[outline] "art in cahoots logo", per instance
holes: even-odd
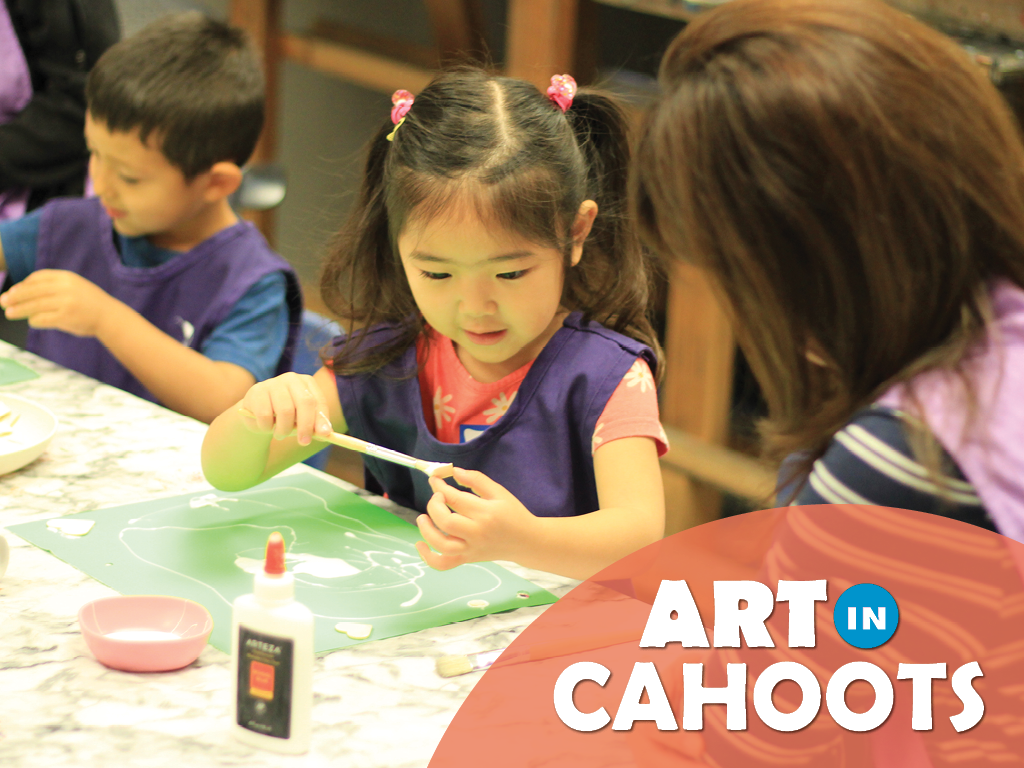
[[[705,662],[682,663],[682,703],[673,708],[655,663],[636,661],[613,719],[604,706],[589,712],[578,709],[572,697],[577,685],[585,680],[606,686],[612,671],[598,662],[578,661],[565,668],[557,678],[553,693],[555,710],[562,723],[578,732],[593,732],[610,724],[613,730],[630,730],[637,721],[654,721],[660,730],[702,731],[704,705],[725,704],[727,730],[746,730],[748,719],[748,685],[753,684],[751,699],[754,715],[769,728],[782,732],[797,731],[809,725],[824,707],[837,725],[851,732],[868,732],[885,722],[895,706],[895,688],[888,672],[865,658],[893,638],[899,626],[900,612],[895,596],[879,585],[864,583],[846,587],[835,602],[832,614],[838,637],[852,648],[856,659],[837,667],[826,680],[820,680],[806,664],[791,660],[778,661],[763,668],[751,682],[746,663],[725,663],[726,685],[705,686]],[[748,649],[774,649],[774,655],[783,657],[765,623],[780,602],[788,606],[788,634],[784,648],[811,649],[816,648],[816,604],[828,602],[828,583],[825,579],[810,581],[778,581],[774,594],[770,586],[757,581],[714,581],[713,646],[686,580],[662,580],[646,622],[638,648],[664,648],[675,642],[688,649],[741,648],[741,636]],[[942,658],[921,663],[899,663],[895,679],[911,681],[912,730],[925,731],[933,728],[933,693],[936,685],[948,685],[962,704],[962,711],[948,718],[958,733],[978,725],[986,708],[972,681],[984,675],[977,660],[949,669]],[[771,695],[782,681],[791,681],[801,688],[801,704],[790,713],[778,710]],[[846,690],[858,680],[867,683],[874,690],[874,702],[865,712],[855,712],[846,704]]]

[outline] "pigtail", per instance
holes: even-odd
[[[370,144],[358,203],[345,224],[331,242],[321,276],[321,296],[327,308],[339,318],[347,333],[344,343],[333,352],[333,369],[338,376],[376,371],[399,356],[413,343],[422,329],[422,323],[399,260],[395,255],[386,204],[385,181],[390,142],[386,138],[394,127],[389,121],[382,126]],[[400,331],[382,344],[366,349],[367,331],[384,323],[396,324]]]
[[[650,346],[657,356],[659,377],[662,369],[662,352],[648,314],[649,298],[652,292],[653,259],[642,246],[628,207],[629,170],[631,159],[630,129],[628,119],[621,107],[611,98],[599,92],[580,90],[566,114],[587,166],[587,195],[598,204],[598,214],[585,247],[583,260],[568,274],[564,298],[566,306],[583,309],[584,315],[616,331],[632,337]]]

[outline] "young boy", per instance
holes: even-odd
[[[206,422],[240,399],[253,383],[288,370],[301,313],[301,299],[294,271],[268,245],[252,225],[238,220],[227,200],[241,182],[241,169],[255,146],[263,121],[263,82],[258,61],[241,32],[194,13],[162,19],[106,51],[88,76],[85,137],[91,154],[90,171],[96,198],[54,200],[26,217],[0,225],[0,271],[6,268],[13,287],[0,297],[7,319],[29,319],[27,349],[64,365]]]

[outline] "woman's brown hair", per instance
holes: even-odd
[[[765,395],[769,414],[762,427],[767,455],[776,459],[796,450],[806,451],[805,468],[822,453],[834,433],[890,386],[934,366],[957,369],[969,345],[979,338],[988,314],[987,285],[1000,277],[1024,286],[1024,149],[1012,115],[986,76],[953,41],[877,0],[733,0],[690,24],[668,49],[659,72],[663,93],[648,117],[635,158],[634,203],[642,236],[658,251],[703,266],[733,319],[738,338]],[[825,366],[808,361],[808,351],[823,359]]]
[[[359,202],[332,244],[322,275],[321,292],[326,306],[354,330],[337,352],[332,363],[337,374],[372,372],[397,359],[424,329],[400,261],[395,241],[410,218],[441,216],[459,196],[470,195],[484,219],[535,242],[563,250],[566,259],[562,306],[645,343],[661,353],[647,314],[650,278],[646,256],[626,207],[630,149],[626,118],[617,103],[601,93],[580,90],[565,114],[532,84],[468,68],[441,73],[420,93],[391,141],[387,137],[395,127],[386,119],[370,144]],[[598,213],[578,266],[570,268],[571,228],[581,204],[589,198],[597,202]],[[362,342],[368,329],[388,322],[400,330],[388,343],[365,350]]]

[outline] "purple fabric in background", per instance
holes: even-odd
[[[33,95],[29,68],[13,26],[4,0],[0,0],[0,124],[8,122],[26,107]],[[17,218],[25,213],[29,194],[28,189],[0,189],[0,221]]]
[[[964,369],[976,398],[977,408],[973,420],[969,420],[969,402],[961,377],[948,371],[928,371],[910,381],[922,410],[921,417],[976,490],[999,532],[1008,537],[1024,543],[1024,290],[1004,280],[994,285],[991,295],[994,318],[984,339],[979,342],[965,361]],[[909,398],[906,385],[896,385],[879,399],[880,404],[918,415]]]

